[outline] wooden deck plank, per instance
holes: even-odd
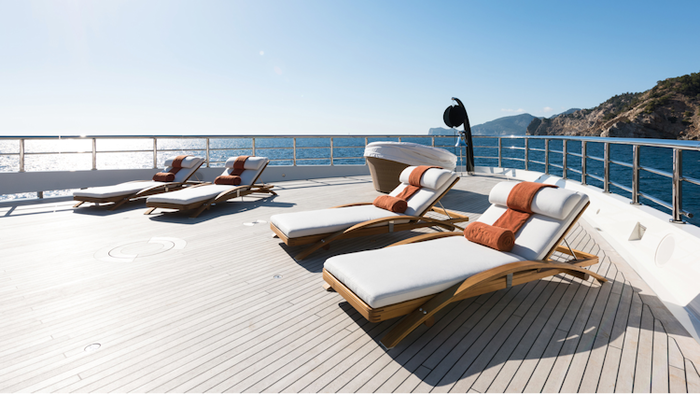
[[[634,377],[636,366],[637,354],[641,324],[642,309],[643,305],[638,293],[633,292],[632,300],[624,342],[622,349],[622,354],[615,388],[615,392],[632,392],[634,385]]]
[[[638,393],[649,393],[651,390],[652,366],[652,359],[654,332],[654,318],[648,306],[644,305],[642,312],[642,316],[639,335],[639,340],[636,367],[634,378],[634,385],[633,392]]]
[[[604,373],[603,366],[609,342],[611,338],[613,323],[614,325],[615,314],[619,308],[620,300],[624,283],[624,276],[611,265],[609,276],[614,276],[615,279],[611,286],[607,301],[598,324],[598,328],[595,332],[591,331],[582,338],[582,343],[593,342],[592,347],[580,346],[577,352],[581,352],[584,348],[591,353],[586,361],[585,369],[578,390],[584,392],[595,392],[601,378]],[[566,381],[563,390],[567,390]],[[588,338],[584,337],[588,334]]]
[[[696,367],[691,360],[687,359],[685,361],[685,375],[687,387],[687,392],[692,393],[696,393],[700,392],[700,375],[699,375]]]
[[[600,286],[591,286],[588,291],[580,308],[575,315],[567,312],[558,328],[567,331],[568,335],[562,346],[559,354],[549,374],[549,377],[542,391],[551,392],[559,392],[567,377],[567,373],[581,341],[581,337],[592,329],[587,324],[589,317],[593,312],[599,298],[600,293],[604,293],[609,292],[610,287],[609,282]],[[605,260],[599,264],[599,272],[607,273],[608,261]]]
[[[653,342],[652,361],[651,391],[654,393],[666,393],[670,392],[669,382],[668,337],[666,332],[661,323],[658,319],[654,319],[654,323]]]

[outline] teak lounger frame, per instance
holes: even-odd
[[[362,222],[340,231],[293,238],[288,237],[271,222],[270,229],[288,246],[295,246],[313,244],[293,257],[298,261],[307,257],[312,253],[322,248],[329,248],[331,242],[338,240],[396,232],[436,226],[452,231],[463,228],[455,224],[469,221],[469,217],[445,209],[433,207],[459,180],[459,176],[438,198],[419,215],[413,216],[406,215],[400,216],[390,216]],[[447,216],[449,219],[437,219],[424,216],[431,211]],[[336,206],[329,209],[368,205],[373,203],[365,202]]]
[[[103,203],[115,203],[108,210],[112,211],[118,208],[125,203],[130,201],[136,199],[166,192],[175,191],[183,188],[189,184],[193,184],[196,182],[190,182],[189,178],[194,175],[204,162],[203,162],[196,166],[196,167],[186,179],[181,182],[163,182],[141,190],[135,193],[131,193],[117,196],[105,197],[90,197],[86,196],[82,197],[78,196],[74,196],[73,199],[79,202],[72,207],[77,208],[87,202],[100,204]],[[132,181],[125,183],[143,182],[144,180]]]
[[[143,215],[148,215],[158,208],[175,209],[182,211],[196,209],[194,213],[190,215],[190,218],[196,218],[205,210],[210,208],[214,204],[234,198],[241,197],[255,193],[267,193],[273,195],[278,195],[272,189],[275,185],[265,184],[260,184],[256,185],[255,183],[266,168],[268,163],[266,163],[257,175],[250,185],[245,185],[235,186],[218,194],[218,195],[212,198],[188,204],[182,204],[159,202],[157,203],[147,202],[146,206],[150,207]],[[193,186],[192,188],[207,186],[212,185],[212,183],[206,183]]]
[[[434,325],[434,314],[451,303],[562,273],[568,274],[587,281],[591,275],[601,284],[608,281],[603,276],[582,268],[599,263],[598,256],[567,248],[560,245],[588,205],[586,205],[543,260],[514,262],[493,268],[474,275],[455,285],[439,293],[378,308],[372,308],[324,268],[323,277],[327,285],[323,287],[330,291],[336,291],[362,315],[370,322],[379,322],[401,316],[408,315],[396,325],[381,341],[382,345],[389,349],[394,347],[403,339],[421,324]],[[450,236],[464,236],[461,232],[425,234],[390,245],[389,247],[425,241]],[[565,263],[552,260],[551,256],[555,251],[574,257]]]

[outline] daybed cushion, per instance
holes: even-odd
[[[324,268],[373,308],[377,308],[437,293],[450,287],[477,273],[508,263],[527,260],[515,254],[502,252],[470,242],[463,237],[455,236],[425,242],[381,249],[347,254],[332,257],[325,262]]]
[[[419,215],[425,211],[457,178],[457,174],[449,170],[431,168],[426,171],[421,179],[421,189],[414,194],[408,201],[408,208],[404,213],[407,215]],[[411,166],[403,170],[399,178],[401,182],[389,195],[393,197],[397,196],[408,184],[408,180],[411,172],[417,167]]]
[[[370,143],[365,147],[364,156],[392,161],[410,165],[436,165],[451,170],[455,169],[457,161],[457,156],[445,149],[432,147],[414,143],[406,142],[381,141]]]
[[[275,226],[290,238],[294,238],[312,235],[328,233],[344,230],[356,224],[366,221],[385,217],[394,216],[399,217],[405,215],[385,210],[372,205],[358,206],[308,211],[297,212],[274,215],[269,219]]]

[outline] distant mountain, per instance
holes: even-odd
[[[614,96],[603,103],[591,109],[584,109],[547,119],[534,118],[527,128],[527,135],[567,135],[613,137],[648,138],[685,139],[700,140],[700,72],[687,75],[660,81],[653,88],[641,93],[626,93]]]
[[[471,126],[472,134],[475,135],[525,135],[527,127],[535,117],[527,113],[518,115],[499,118],[482,124]],[[456,133],[458,129],[450,129],[440,127],[429,129],[429,135],[452,135]]]
[[[481,124],[471,126],[472,134],[475,135],[525,135],[528,126],[536,117],[528,113],[504,117]],[[457,129],[453,129],[439,127],[429,129],[429,135],[453,135],[457,133]],[[578,110],[577,108],[573,108],[553,116],[572,113]]]

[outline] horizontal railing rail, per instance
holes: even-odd
[[[486,164],[487,160],[495,160],[498,167],[503,167],[504,161],[524,164],[524,169],[529,170],[534,165],[543,166],[546,174],[552,169],[560,170],[565,180],[571,174],[577,174],[585,186],[590,179],[602,183],[603,192],[610,192],[610,186],[631,194],[632,204],[639,204],[640,199],[645,199],[668,209],[672,212],[672,222],[683,223],[682,216],[693,217],[682,206],[682,192],[684,183],[700,186],[700,179],[682,173],[682,155],[684,151],[700,151],[700,142],[694,141],[558,136],[474,136],[474,147],[482,151],[474,156],[478,165]],[[26,172],[27,157],[38,157],[54,155],[91,155],[91,169],[98,169],[98,159],[104,155],[132,153],[143,154],[152,154],[152,168],[159,168],[159,154],[179,152],[202,152],[205,157],[205,166],[224,165],[223,151],[242,151],[254,155],[258,154],[270,156],[272,164],[291,165],[295,166],[312,164],[325,165],[365,164],[364,157],[356,153],[370,142],[379,141],[416,142],[425,145],[455,150],[456,137],[452,135],[354,135],[350,136],[328,135],[298,135],[240,136],[148,135],[140,136],[107,135],[103,136],[0,136],[0,157],[16,158],[18,172]],[[642,172],[660,176],[671,181],[671,202],[640,191],[640,176]],[[673,151],[671,171],[640,164],[640,147],[667,148]],[[86,141],[85,145],[71,149],[27,149],[27,144],[33,144],[37,141],[67,141]],[[98,149],[98,143],[107,140],[148,140],[149,148],[143,146],[131,149]],[[621,183],[619,179],[611,180],[611,165],[631,172],[631,186]],[[611,146],[632,146],[632,158],[628,161],[612,157]],[[603,165],[602,173],[592,173],[588,164],[588,159]],[[590,143],[603,144],[602,155],[593,153],[587,148]],[[8,147],[8,141],[17,141],[15,150],[2,150],[3,146]],[[224,146],[222,141],[239,141],[240,145]],[[569,157],[577,158],[578,167],[569,161]],[[580,151],[572,150],[573,143],[580,144]],[[181,145],[173,145],[167,140],[177,140]],[[182,145],[181,141],[195,141],[195,143]]]

